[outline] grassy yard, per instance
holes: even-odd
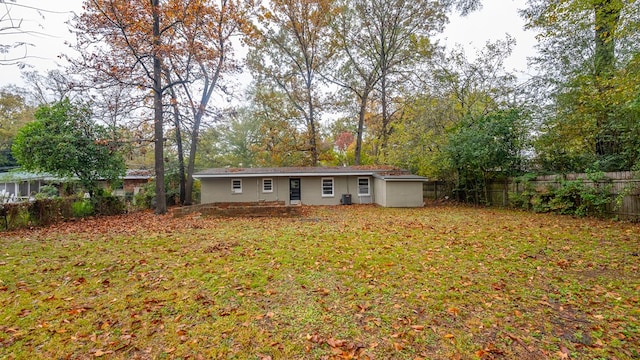
[[[175,359],[352,359],[629,359],[640,358],[640,225],[491,209],[439,206],[418,209],[390,209],[366,206],[307,208],[302,218],[272,219],[221,219],[190,217],[178,219],[146,213],[74,222],[44,229],[0,234],[0,359]]]

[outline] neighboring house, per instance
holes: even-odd
[[[386,207],[423,207],[423,182],[428,181],[424,177],[413,175],[407,171],[384,167],[356,167],[295,167],[273,168],[217,168],[205,170],[194,174],[193,177],[201,181],[201,203],[282,201],[287,205],[303,204],[308,205],[368,204],[374,203]]]
[[[35,194],[39,193],[41,188],[46,185],[52,185],[59,189],[61,184],[74,181],[78,179],[61,178],[48,174],[24,172],[25,171],[12,171],[8,172],[0,173],[0,203],[5,202],[15,202],[26,201],[32,198]],[[141,190],[141,188],[153,178],[152,172],[148,170],[127,170],[126,175],[122,178],[123,182],[121,187],[114,190],[114,195],[123,197],[128,193],[135,195]],[[108,186],[107,182],[102,182],[102,186]]]
[[[0,173],[0,203],[5,202],[17,202],[29,200],[34,195],[40,192],[42,186],[54,184],[58,184],[64,180],[61,179],[48,174],[39,174],[17,171]]]
[[[135,170],[129,169],[126,173],[125,177],[122,178],[122,183],[120,187],[113,189],[114,195],[122,197],[133,196],[137,195],[143,188],[149,182],[154,179],[153,171],[149,170],[142,170],[144,169]],[[108,186],[105,183],[104,186]]]

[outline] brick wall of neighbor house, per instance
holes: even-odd
[[[127,193],[134,193],[136,188],[141,188],[145,186],[149,181],[148,179],[130,179],[132,180],[126,179],[128,180],[123,181],[124,191]]]

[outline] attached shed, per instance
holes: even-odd
[[[388,174],[382,173],[372,175],[374,178],[374,189],[376,189],[376,203],[385,207],[420,207],[424,205],[423,192],[423,184],[427,179],[420,176],[410,174],[392,173]]]
[[[261,202],[280,201],[288,205],[302,204],[311,205],[367,204],[373,203],[388,207],[419,207],[423,205],[423,196],[422,185],[427,179],[402,170],[386,168],[348,167],[283,167],[281,168],[215,168],[195,173],[194,178],[201,180],[201,203],[250,202]]]

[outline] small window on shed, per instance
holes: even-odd
[[[332,178],[322,178],[322,196],[325,197],[329,197],[334,196],[334,179]]]
[[[273,191],[273,180],[269,178],[267,179],[263,179],[263,193],[272,193]]]
[[[232,182],[232,193],[242,193],[242,179],[233,179]]]
[[[360,177],[362,178],[358,178],[358,195],[363,196],[369,196],[370,194],[370,185],[369,178],[367,177]]]

